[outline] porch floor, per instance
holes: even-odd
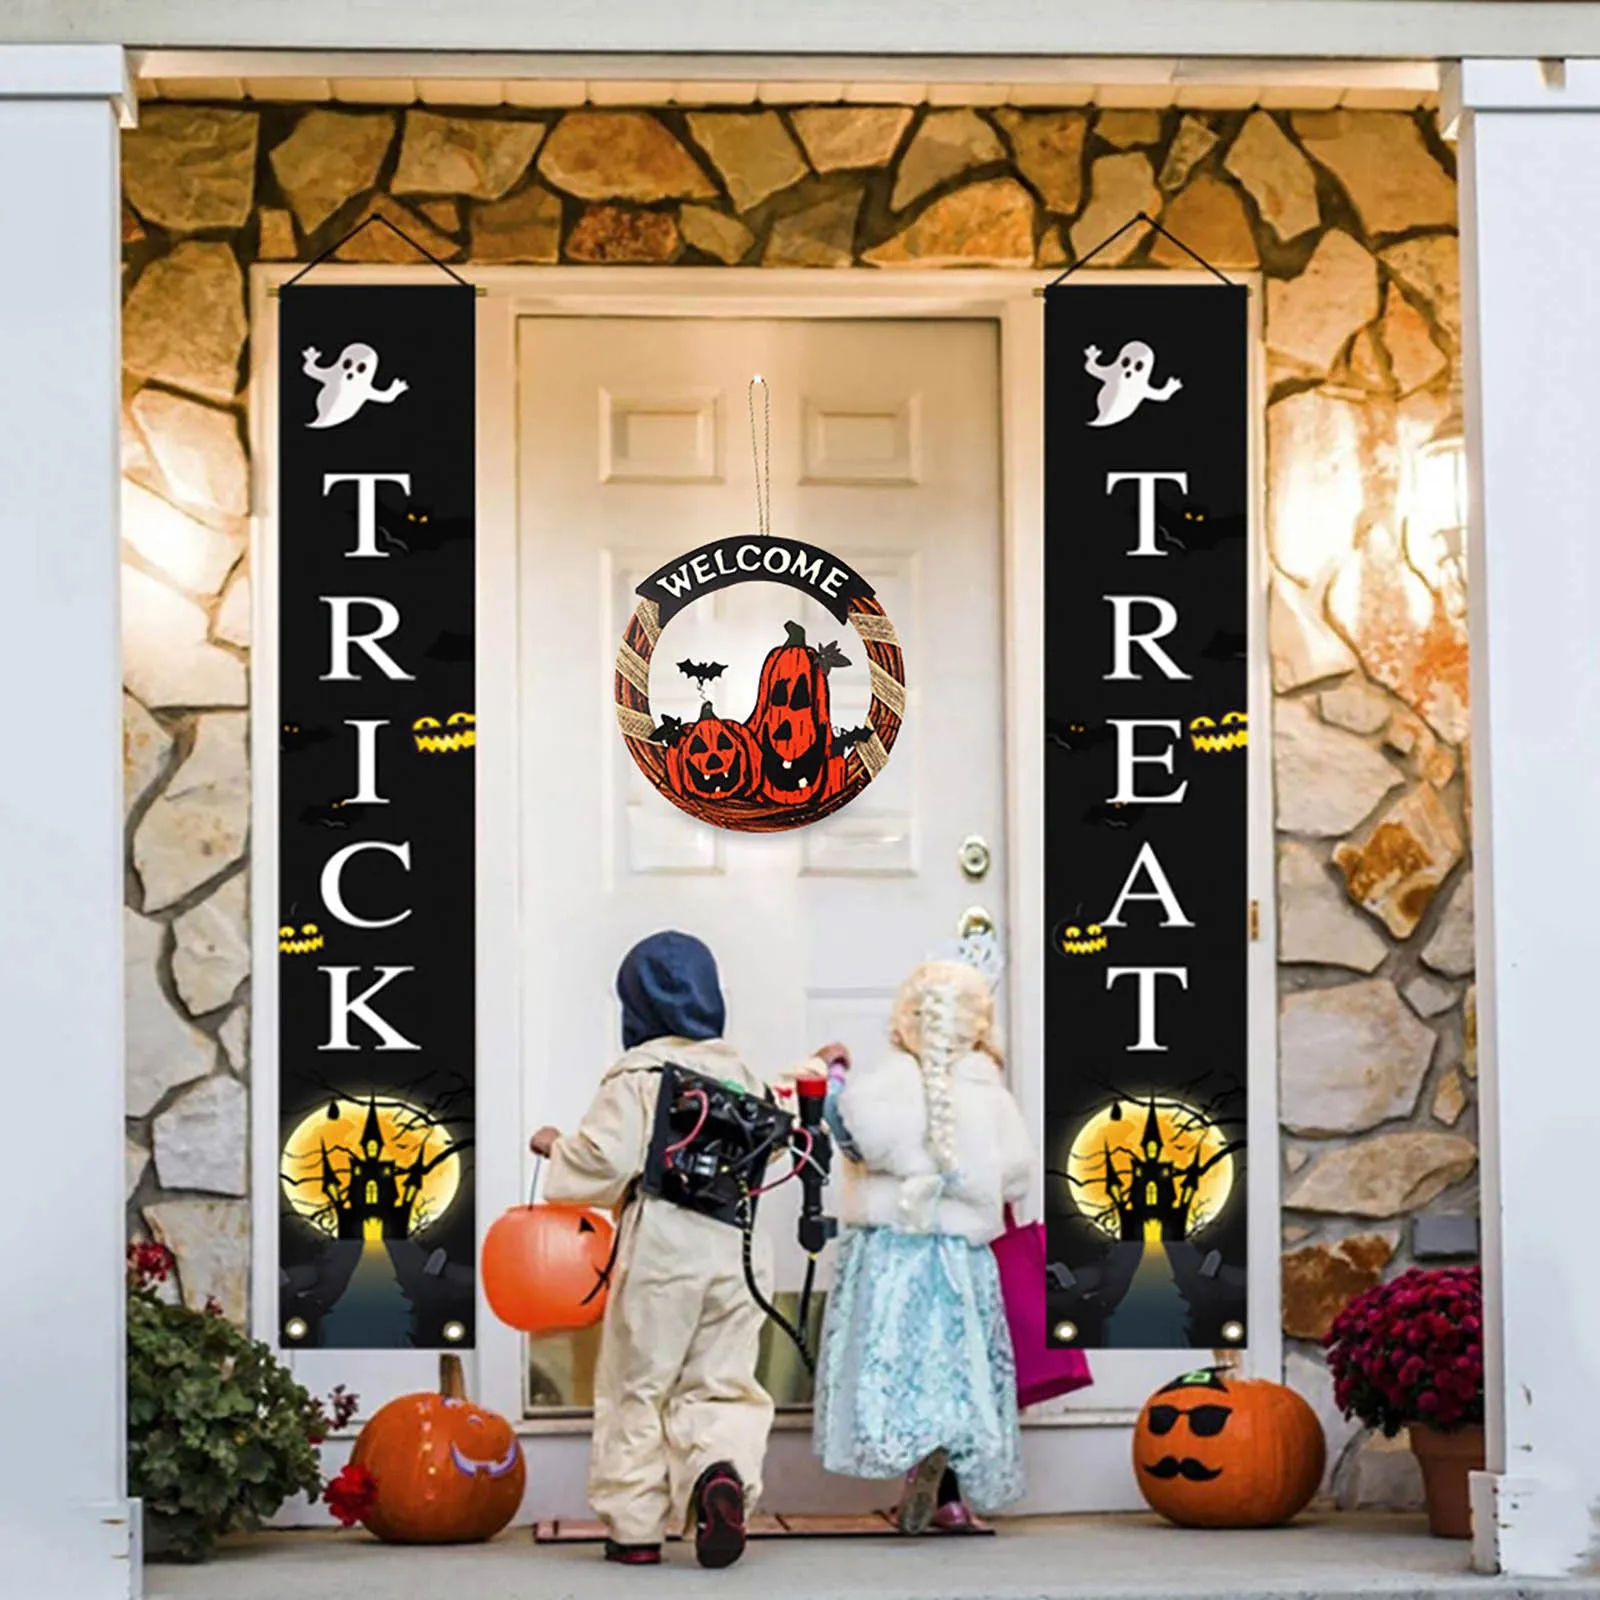
[[[713,1588],[733,1600],[990,1600],[1116,1600],[1128,1596],[1179,1600],[1329,1600],[1378,1594],[1399,1600],[1600,1595],[1600,1580],[1513,1580],[1471,1575],[1466,1543],[1430,1539],[1420,1516],[1327,1514],[1308,1518],[1288,1528],[1258,1532],[1195,1532],[1174,1529],[1148,1515],[1007,1520],[993,1539],[784,1539],[753,1544],[742,1563],[725,1573],[704,1573],[684,1545],[669,1546],[664,1567],[642,1573],[604,1564],[597,1546],[536,1546],[525,1526],[481,1547],[386,1547],[357,1532],[268,1532],[230,1542],[213,1563],[197,1568],[149,1566],[145,1576],[146,1600],[404,1600],[622,1600],[702,1600]]]

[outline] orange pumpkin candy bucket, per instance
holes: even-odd
[[[484,1291],[492,1312],[502,1322],[527,1334],[538,1335],[583,1329],[599,1322],[605,1310],[616,1230],[609,1216],[586,1207],[537,1202],[536,1197],[542,1162],[536,1160],[528,1204],[509,1208],[489,1229],[482,1245],[481,1268]]]

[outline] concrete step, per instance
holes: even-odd
[[[642,1571],[606,1565],[595,1546],[535,1546],[528,1528],[513,1529],[486,1546],[386,1548],[361,1533],[285,1532],[259,1534],[228,1542],[215,1561],[200,1568],[150,1566],[145,1577],[146,1600],[486,1600],[703,1600],[714,1591],[720,1600],[1226,1600],[1341,1600],[1377,1596],[1392,1600],[1475,1600],[1479,1597],[1600,1597],[1600,1577],[1551,1581],[1471,1575],[1466,1544],[1430,1539],[1420,1516],[1326,1514],[1308,1518],[1288,1528],[1255,1532],[1178,1530],[1146,1515],[1002,1520],[997,1538],[860,1539],[782,1539],[752,1544],[741,1564],[724,1572],[705,1574],[684,1545],[671,1545],[662,1568]]]

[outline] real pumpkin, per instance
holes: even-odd
[[[367,1422],[356,1442],[350,1463],[366,1469],[377,1483],[372,1508],[361,1519],[379,1540],[396,1543],[457,1543],[486,1541],[506,1526],[521,1504],[526,1472],[521,1446],[507,1420],[466,1400],[460,1357],[448,1353],[441,1357],[440,1392],[407,1395],[387,1403]]]
[[[1241,1528],[1273,1526],[1295,1517],[1310,1502],[1321,1482],[1327,1450],[1320,1423],[1308,1403],[1290,1388],[1269,1381],[1243,1379],[1212,1369],[1185,1375],[1162,1388],[1145,1403],[1134,1432],[1133,1467],[1141,1491],[1152,1509],[1181,1526]]]

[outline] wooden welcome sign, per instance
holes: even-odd
[[[1046,300],[1046,1057],[1048,1289],[1052,1343],[1103,1348],[1213,1348],[1246,1342],[1246,880],[1248,412],[1246,290],[1232,286],[1072,286],[1053,288]]]
[[[475,844],[475,299],[470,287],[292,286],[279,295],[279,836],[280,1340],[289,1345],[356,1348],[468,1347],[474,1334]]]

